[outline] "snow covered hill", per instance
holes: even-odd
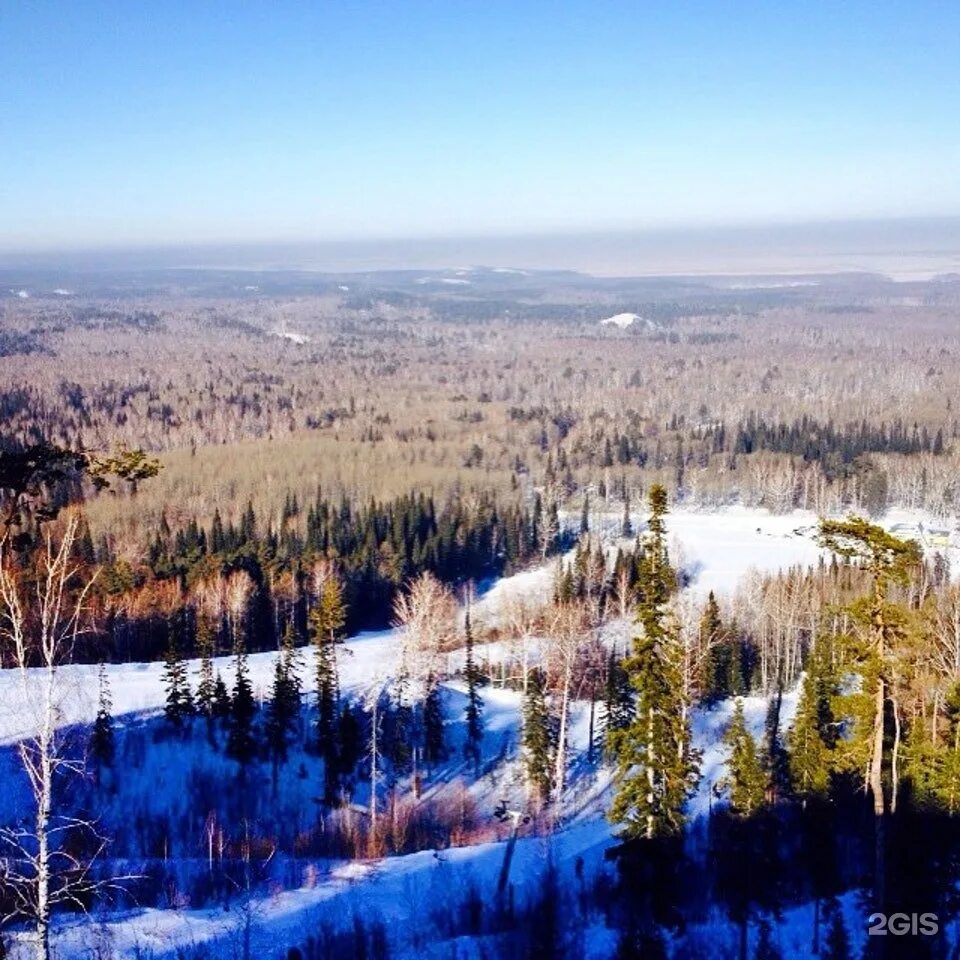
[[[462,650],[449,655],[443,701],[454,744],[448,765],[426,788],[436,797],[462,790],[491,823],[497,841],[360,862],[317,861],[306,868],[296,888],[258,889],[230,906],[143,910],[79,921],[59,918],[57,940],[62,957],[172,958],[241,956],[273,957],[322,928],[347,928],[356,916],[385,925],[393,957],[448,957],[451,947],[437,921],[437,911],[458,911],[473,895],[490,902],[506,855],[508,827],[496,826],[491,814],[498,802],[520,805],[523,791],[519,757],[521,694],[492,684],[483,688],[484,736],[479,774],[467,769],[457,745],[462,737],[464,684],[453,675],[463,666]],[[812,537],[817,518],[802,512],[780,515],[738,506],[709,513],[675,508],[668,517],[672,556],[688,572],[692,596],[731,595],[751,569],[770,571],[818,562],[821,554]],[[510,871],[519,905],[537,895],[549,864],[566,887],[575,889],[580,872],[603,876],[604,854],[616,841],[604,815],[611,794],[610,770],[587,757],[590,725],[588,703],[575,702],[570,717],[570,758],[566,788],[554,807],[554,833],[520,837]],[[397,630],[382,630],[349,638],[338,653],[342,693],[348,700],[369,699],[396,675],[400,648]],[[163,707],[162,663],[109,665],[113,711],[131,731],[147,724]],[[727,751],[721,740],[734,708],[730,701],[694,711],[692,726],[697,748],[702,751],[702,780],[689,808],[695,818],[708,815],[726,770]],[[190,779],[207,774],[197,758],[177,757],[178,743],[161,741],[151,752],[162,767],[143,779],[134,796],[143,809],[175,807],[172,796],[187,804]],[[511,598],[545,599],[553,588],[556,560],[489,585],[471,608],[476,624],[497,627]],[[0,670],[0,742],[10,744],[30,731],[31,686],[38,677]],[[62,723],[89,724],[96,713],[97,667],[70,664],[60,669],[70,695],[63,698]],[[258,653],[248,658],[256,697],[265,698],[273,677],[276,653]],[[614,546],[622,532],[622,509],[591,515],[592,531]],[[607,957],[613,949],[610,931],[600,925],[586,936],[583,957]],[[769,702],[763,697],[744,698],[745,718],[754,735],[761,733]],[[313,765],[298,786],[295,771],[285,772],[284,788],[306,804],[316,773]],[[782,935],[803,944],[810,912],[795,907]],[[796,711],[797,689],[784,694],[779,723],[785,732]],[[220,657],[214,666],[230,681],[232,658]],[[479,645],[477,661],[494,660],[501,651]],[[730,930],[706,926],[701,935],[723,939]],[[899,513],[885,519],[886,524],[922,521]],[[305,694],[313,690],[313,669],[303,669]],[[459,944],[457,956],[478,956],[472,945]],[[193,687],[197,685],[199,661],[187,664]],[[615,625],[625,639],[632,629],[626,622]],[[630,522],[642,530],[640,512]],[[25,949],[14,947],[13,957],[25,956]]]

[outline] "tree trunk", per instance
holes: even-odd
[[[556,793],[558,800],[562,794],[564,788],[565,772],[565,761],[570,678],[569,662],[565,669],[561,706],[560,725],[557,748],[557,755],[555,775]]]
[[[648,808],[646,833],[647,839],[652,839],[654,835],[654,827],[653,806],[655,798],[655,778],[654,767],[656,759],[656,752],[654,742],[654,713],[653,708],[648,708],[648,731],[646,765],[648,788]]]

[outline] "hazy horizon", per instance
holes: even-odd
[[[183,269],[289,270],[334,273],[414,269],[454,269],[478,266],[538,270],[573,270],[599,276],[662,276],[671,275],[880,273],[898,279],[919,279],[960,271],[960,218],[947,217],[698,228],[483,236],[459,236],[275,243],[192,244],[62,250],[0,251],[0,269],[15,270],[105,271]]]

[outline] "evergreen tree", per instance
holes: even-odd
[[[789,757],[780,732],[780,717],[782,705],[782,691],[778,688],[777,693],[770,698],[765,722],[764,743],[761,755],[761,764],[765,779],[765,798],[767,803],[775,804],[790,791],[790,776]]]
[[[467,687],[467,701],[465,709],[466,733],[464,745],[464,757],[473,763],[475,775],[479,772],[483,734],[482,705],[479,690],[481,676],[474,660],[474,645],[469,608],[465,618],[465,635],[466,653],[465,676]]]
[[[413,748],[416,720],[407,692],[408,677],[401,675],[397,680],[394,692],[393,710],[384,712],[385,725],[382,753],[389,759],[395,774],[404,775],[412,769],[414,754]]]
[[[953,817],[960,808],[960,681],[950,691],[946,699],[946,713],[948,726],[943,746],[934,752],[933,762],[926,764],[933,794],[938,806]],[[921,783],[925,779],[921,770],[920,775],[914,774],[914,782]]]
[[[608,657],[604,702],[605,710],[604,717],[608,752],[610,747],[610,738],[614,732],[626,729],[633,721],[635,713],[633,692],[628,672],[624,668],[622,659],[612,649]]]
[[[856,564],[870,576],[870,592],[846,609],[860,629],[849,651],[860,661],[855,665],[863,683],[860,693],[850,698],[854,722],[850,734],[841,744],[844,763],[861,777],[865,791],[872,795],[874,814],[881,818],[895,804],[897,784],[895,777],[885,778],[884,771],[891,766],[891,754],[900,748],[900,729],[893,722],[887,707],[894,680],[895,641],[902,628],[902,611],[887,598],[890,583],[906,584],[911,570],[921,562],[921,551],[916,541],[905,541],[860,517],[852,517],[846,520],[820,520],[819,544],[840,557]],[[885,793],[884,780],[889,778],[892,796]]]
[[[623,663],[637,696],[636,714],[629,727],[612,732],[609,743],[616,760],[616,791],[609,817],[620,825],[624,838],[678,836],[685,824],[684,807],[698,780],[698,756],[692,747],[687,704],[684,692],[680,647],[676,622],[670,616],[666,606],[676,582],[666,549],[667,494],[660,484],[652,486],[649,495],[651,514],[640,567],[638,621],[642,631],[635,637],[633,655]]]
[[[732,811],[739,816],[748,817],[753,815],[762,807],[765,798],[766,778],[760,762],[755,741],[746,726],[742,700],[738,698],[732,720],[724,736],[724,742],[730,751],[727,782],[730,793],[730,803]]]
[[[229,719],[231,712],[231,699],[226,685],[221,675],[218,670],[214,685],[213,716],[219,721],[224,722]]]
[[[523,711],[523,754],[526,777],[532,797],[536,805],[541,806],[548,801],[551,787],[552,755],[552,727],[545,697],[543,675],[539,669],[533,669],[530,674]]]
[[[700,645],[707,650],[706,673],[704,688],[704,700],[709,704],[725,698],[731,695],[731,650],[721,617],[719,607],[714,592],[710,590],[700,623]]]
[[[445,759],[446,754],[445,739],[445,722],[442,695],[439,684],[434,676],[430,675],[427,679],[426,684],[427,690],[423,705],[424,757],[427,763],[431,765],[438,763]]]
[[[188,718],[192,715],[194,708],[186,667],[180,650],[178,624],[172,619],[168,627],[169,640],[165,660],[164,675],[164,685],[166,689],[165,714],[167,722],[177,729],[181,729]]]
[[[350,777],[363,753],[363,734],[361,720],[356,709],[348,705],[339,713],[338,724],[337,741],[338,745],[337,756],[337,774],[342,777]]]
[[[749,684],[748,680],[749,668],[746,662],[746,648],[743,640],[732,633],[725,640],[729,651],[727,659],[728,665],[727,688],[731,696],[745,696],[749,691]]]
[[[91,736],[90,749],[94,760],[96,784],[100,785],[103,768],[112,766],[115,752],[114,725],[111,708],[112,703],[105,665],[101,662],[98,671],[98,708]]]
[[[590,512],[589,499],[589,494],[585,494],[582,507],[580,522],[580,534],[584,535],[588,533],[590,528],[589,519]]]
[[[238,645],[235,656],[235,682],[230,704],[229,726],[226,753],[240,764],[241,775],[245,775],[246,768],[256,755],[257,746],[254,728],[256,705],[249,676],[246,654],[242,646]]]
[[[266,721],[266,738],[272,761],[272,776],[274,791],[276,791],[279,765],[286,763],[290,742],[296,730],[300,711],[300,681],[297,672],[295,635],[292,624],[288,624],[284,637],[283,646],[276,660],[274,678]]]
[[[311,641],[314,647],[317,690],[317,742],[319,751],[325,762],[325,776],[329,779],[336,770],[336,740],[335,735],[339,694],[339,685],[336,654],[336,644],[340,641],[346,621],[346,608],[339,578],[332,574],[324,578],[318,599],[308,618],[308,625]],[[328,795],[333,783],[328,782]]]
[[[213,663],[213,658],[215,650],[215,641],[212,627],[207,617],[198,613],[196,642],[200,658],[200,675],[196,695],[196,705],[199,713],[210,721],[214,713],[215,691],[215,683]]]
[[[832,748],[835,737],[832,708],[835,687],[826,649],[827,641],[823,639],[816,644],[808,657],[807,667],[801,687],[796,714],[788,739],[790,776],[793,790],[805,805],[810,799],[825,798],[829,789],[832,761]]]

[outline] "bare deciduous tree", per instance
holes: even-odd
[[[0,863],[0,881],[13,907],[5,920],[24,919],[33,927],[34,954],[40,960],[49,959],[51,918],[58,904],[84,908],[90,893],[103,885],[92,878],[91,867],[107,841],[97,836],[93,856],[78,856],[65,841],[78,830],[95,835],[93,822],[58,814],[54,805],[54,785],[61,776],[83,774],[83,760],[70,753],[60,726],[66,700],[79,693],[64,682],[59,666],[67,659],[82,629],[92,578],[78,583],[79,569],[70,559],[78,528],[77,517],[70,517],[57,543],[49,532],[36,574],[30,578],[17,564],[8,545],[0,543],[0,640],[8,649],[20,677],[20,713],[27,733],[18,745],[18,752],[34,805],[32,822],[0,829],[0,839],[6,849]]]

